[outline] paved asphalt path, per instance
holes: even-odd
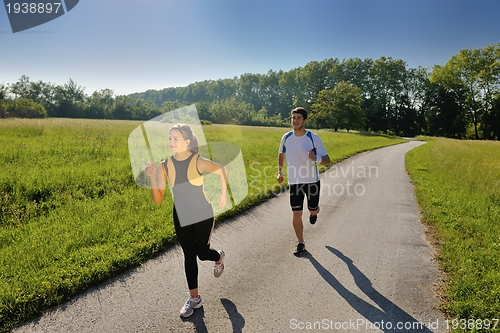
[[[205,304],[188,319],[180,319],[179,311],[188,296],[183,267],[183,255],[178,246],[136,268],[94,288],[13,332],[120,332],[315,332],[446,332],[444,317],[436,310],[439,302],[434,289],[440,278],[431,247],[427,241],[421,224],[412,186],[404,164],[405,153],[423,143],[411,141],[407,143],[358,154],[334,166],[322,176],[321,211],[316,225],[309,225],[308,216],[304,212],[306,252],[300,259],[292,254],[295,242],[287,193],[281,194],[217,227],[212,238],[212,247],[226,251],[226,271],[219,279],[213,278],[213,262],[200,262],[200,291]]]

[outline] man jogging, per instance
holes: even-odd
[[[284,134],[281,140],[278,157],[278,173],[277,180],[280,184],[284,180],[283,167],[285,160],[287,164],[288,179],[290,196],[290,203],[292,211],[292,222],[298,242],[294,254],[300,256],[305,249],[305,244],[303,234],[303,228],[302,215],[304,198],[307,197],[307,204],[310,215],[309,220],[311,224],[316,223],[319,210],[320,184],[319,173],[316,164],[329,165],[330,159],[322,142],[318,135],[306,129],[305,125],[307,121],[307,113],[304,108],[300,107],[291,110],[291,118],[293,130]]]

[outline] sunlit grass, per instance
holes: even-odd
[[[444,311],[454,318],[465,319],[486,319],[499,318],[500,310],[500,142],[466,141],[433,138],[427,139],[428,143],[410,152],[406,158],[408,170],[416,187],[416,194],[425,222],[435,226],[441,244],[439,258],[440,267],[448,274],[448,282],[444,292],[447,302],[443,307]]]

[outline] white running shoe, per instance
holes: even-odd
[[[198,295],[198,297],[194,298],[190,296],[180,311],[180,316],[185,318],[190,316],[194,313],[194,309],[200,308],[203,304],[202,302],[201,295]]]
[[[224,263],[223,263],[225,256],[225,254],[223,250],[220,250],[218,251],[221,257],[220,262],[219,264],[215,263],[214,268],[214,276],[217,278],[221,276],[221,275],[224,271]]]

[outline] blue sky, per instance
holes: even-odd
[[[409,67],[443,65],[463,48],[482,48],[500,42],[500,0],[490,0],[246,0],[81,0],[76,7],[57,19],[25,31],[12,33],[5,7],[0,8],[0,84],[16,83],[23,74],[32,80],[63,84],[71,78],[89,94],[108,87],[118,95],[154,89],[183,86],[199,81],[234,77],[246,73],[266,73],[270,70],[287,70],[305,66],[309,61],[331,58],[377,58],[384,56],[405,60]]]

